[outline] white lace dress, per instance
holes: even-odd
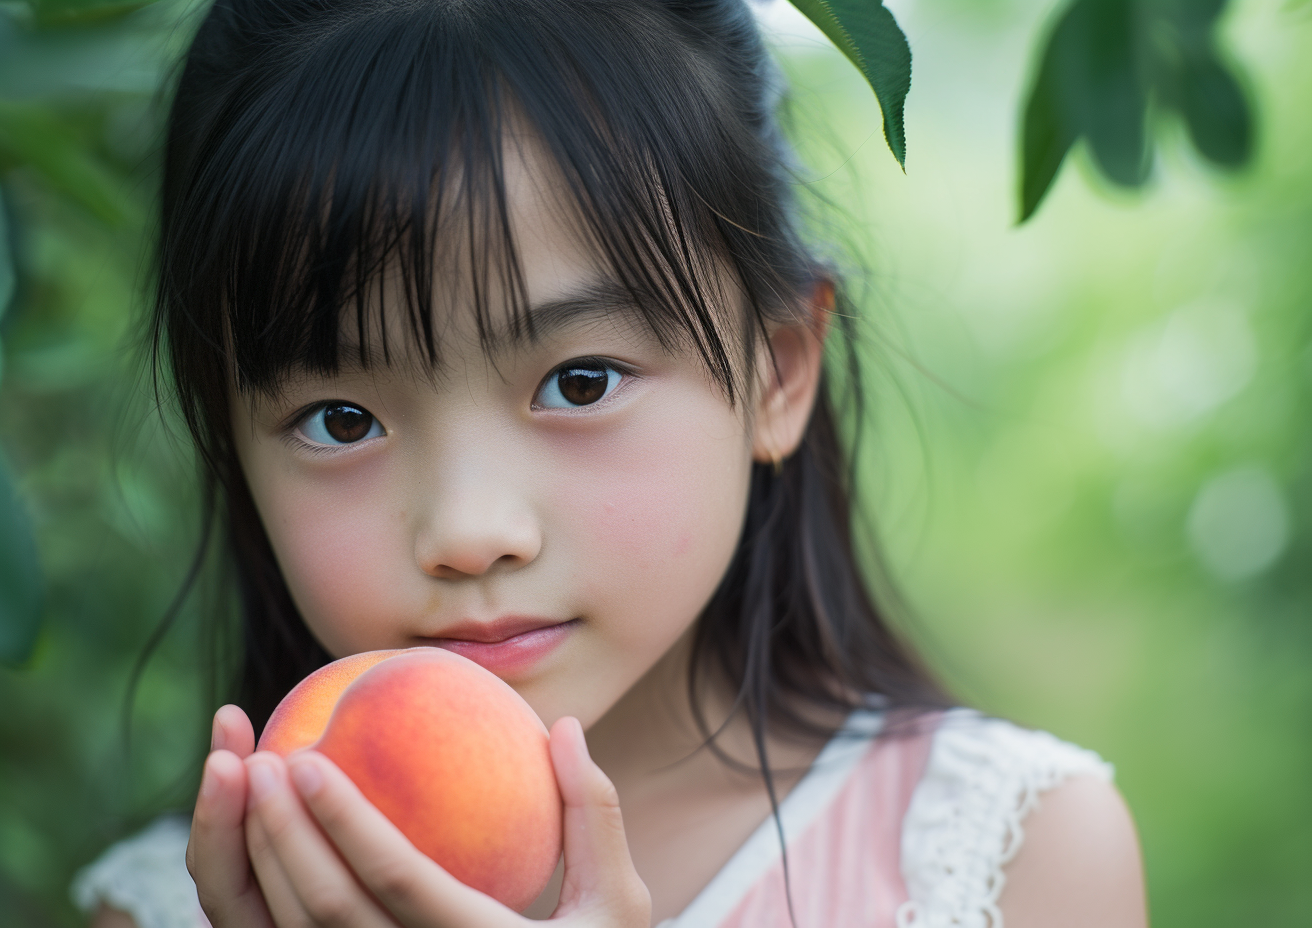
[[[965,710],[952,710],[921,737],[873,739],[885,723],[881,713],[857,713],[850,726],[864,732],[864,738],[835,738],[780,806],[789,849],[790,882],[798,925],[883,926],[902,928],[1004,928],[997,902],[1005,881],[1004,867],[1024,843],[1022,823],[1044,792],[1073,776],[1090,775],[1110,780],[1112,769],[1095,754],[1041,733]],[[115,845],[76,877],[72,897],[85,912],[92,913],[103,903],[132,915],[140,928],[196,928],[205,925],[184,860],[189,825],[184,817],[165,817],[137,835]],[[658,928],[762,928],[790,924],[782,898],[782,870],[774,822],[764,822],[682,914]]]

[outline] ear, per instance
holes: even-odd
[[[753,460],[766,463],[783,460],[795,451],[802,438],[814,404],[821,374],[824,341],[834,304],[834,288],[832,282],[825,280],[815,285],[809,310],[801,321],[779,325],[769,331],[768,345],[762,345],[757,361],[758,391],[755,405],[752,454]]]

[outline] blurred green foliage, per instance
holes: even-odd
[[[972,702],[1099,749],[1111,760],[1142,828],[1155,926],[1303,925],[1312,906],[1312,794],[1312,622],[1312,531],[1312,276],[1305,259],[1312,247],[1312,126],[1304,116],[1312,96],[1309,7],[1280,0],[1236,0],[1206,39],[1210,60],[1245,62],[1244,96],[1263,116],[1247,171],[1219,176],[1197,158],[1235,162],[1184,114],[1145,122],[1140,194],[1117,188],[1096,137],[1077,131],[1044,211],[1020,229],[1010,226],[1020,101],[1042,83],[1044,49],[1075,5],[1039,0],[929,0],[893,6],[918,55],[906,121],[913,152],[907,176],[870,140],[883,115],[859,74],[819,37],[776,22],[776,37],[795,87],[798,137],[816,189],[854,214],[851,228],[827,214],[820,232],[856,240],[870,267],[868,360],[881,373],[868,486],[896,571],[922,614],[916,632],[947,680]],[[188,5],[93,0],[0,1],[0,305],[16,295],[0,326],[0,443],[17,495],[1,486],[0,531],[9,546],[30,519],[41,566],[0,569],[0,608],[35,613],[23,590],[44,588],[43,627],[25,664],[0,672],[0,922],[28,927],[78,924],[66,893],[74,869],[161,810],[188,806],[211,700],[195,658],[199,612],[215,595],[207,585],[187,604],[142,679],[127,751],[120,711],[134,664],[186,573],[198,530],[189,450],[143,369],[140,331],[164,80],[188,34]],[[25,650],[21,636],[0,643],[11,658]]]
[[[1312,540],[1312,269],[1312,124],[1305,117],[1312,95],[1312,16],[1279,0],[1236,0],[1217,35],[1219,49],[1246,64],[1248,91],[1264,118],[1248,170],[1219,174],[1202,158],[1179,118],[1156,123],[1157,162],[1139,193],[1107,182],[1087,141],[1077,143],[1043,210],[1022,227],[1007,226],[1013,193],[1000,180],[1014,164],[1018,98],[1031,81],[1029,52],[1060,10],[1027,0],[939,0],[895,9],[917,54],[917,77],[908,101],[909,171],[904,178],[869,142],[873,110],[837,61],[800,39],[786,41],[804,122],[805,157],[817,186],[854,212],[872,271],[867,354],[886,375],[870,449],[869,490],[899,576],[920,613],[918,631],[936,665],[969,702],[1095,748],[1111,760],[1142,831],[1154,926],[1304,925],[1312,909],[1312,737]]]
[[[1048,39],[1026,106],[1022,133],[1021,222],[1031,217],[1050,187],[1068,151],[1079,138],[1086,139],[1099,170],[1113,182],[1136,188],[1146,182],[1152,168],[1149,111],[1174,112],[1183,118],[1197,152],[1220,167],[1237,168],[1247,163],[1252,149],[1252,115],[1240,84],[1219,50],[1214,31],[1228,0],[1072,0],[1058,19]]]
[[[15,665],[26,659],[35,644],[43,608],[41,575],[33,530],[26,508],[18,493],[4,460],[0,457],[0,589],[5,593],[0,599],[0,663]],[[4,200],[0,197],[0,324],[13,299],[17,288],[17,275],[11,246]]]
[[[0,328],[4,364],[0,392],[0,441],[23,506],[0,509],[1,555],[17,543],[16,511],[31,514],[44,581],[44,625],[26,664],[0,677],[0,846],[0,924],[22,926],[79,924],[66,892],[73,870],[163,806],[186,806],[203,734],[189,614],[143,680],[128,755],[120,719],[127,680],[145,640],[170,604],[195,543],[194,496],[187,453],[158,413],[137,345],[160,124],[157,93],[186,35],[180,4],[60,2],[0,3],[0,192],[8,233],[0,280],[16,297]],[[29,604],[34,565],[7,560],[0,572],[4,658],[20,658],[27,642],[12,618]],[[0,486],[0,508],[10,502]]]

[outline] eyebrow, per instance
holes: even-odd
[[[632,291],[612,279],[596,278],[577,288],[560,296],[534,304],[514,318],[490,327],[485,333],[483,342],[489,355],[494,356],[519,348],[530,342],[545,338],[566,328],[614,317],[618,314],[631,319],[645,319],[644,314]],[[396,357],[394,350],[384,351],[383,345],[372,339],[363,354],[363,366],[358,344],[353,338],[339,345],[340,367],[350,370],[386,368]]]
[[[509,323],[496,327],[487,334],[486,341],[490,352],[494,354],[509,348],[519,347],[526,342],[547,337],[568,327],[612,317],[617,314],[628,316],[642,316],[642,311],[631,290],[610,279],[603,278],[594,280],[562,296],[532,305],[526,312]]]

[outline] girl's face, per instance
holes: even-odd
[[[436,645],[464,654],[501,676],[529,702],[547,724],[566,714],[592,725],[689,630],[726,570],[741,531],[752,462],[793,446],[772,419],[762,432],[762,398],[733,407],[692,351],[665,351],[632,311],[608,298],[608,283],[530,154],[505,168],[512,224],[538,337],[533,341],[494,336],[490,352],[479,346],[472,314],[456,305],[443,316],[443,363],[436,373],[418,357],[325,376],[295,376],[278,398],[233,397],[239,458],[290,591],[310,630],[334,657],[367,650]],[[408,341],[398,327],[388,338],[392,350]]]

